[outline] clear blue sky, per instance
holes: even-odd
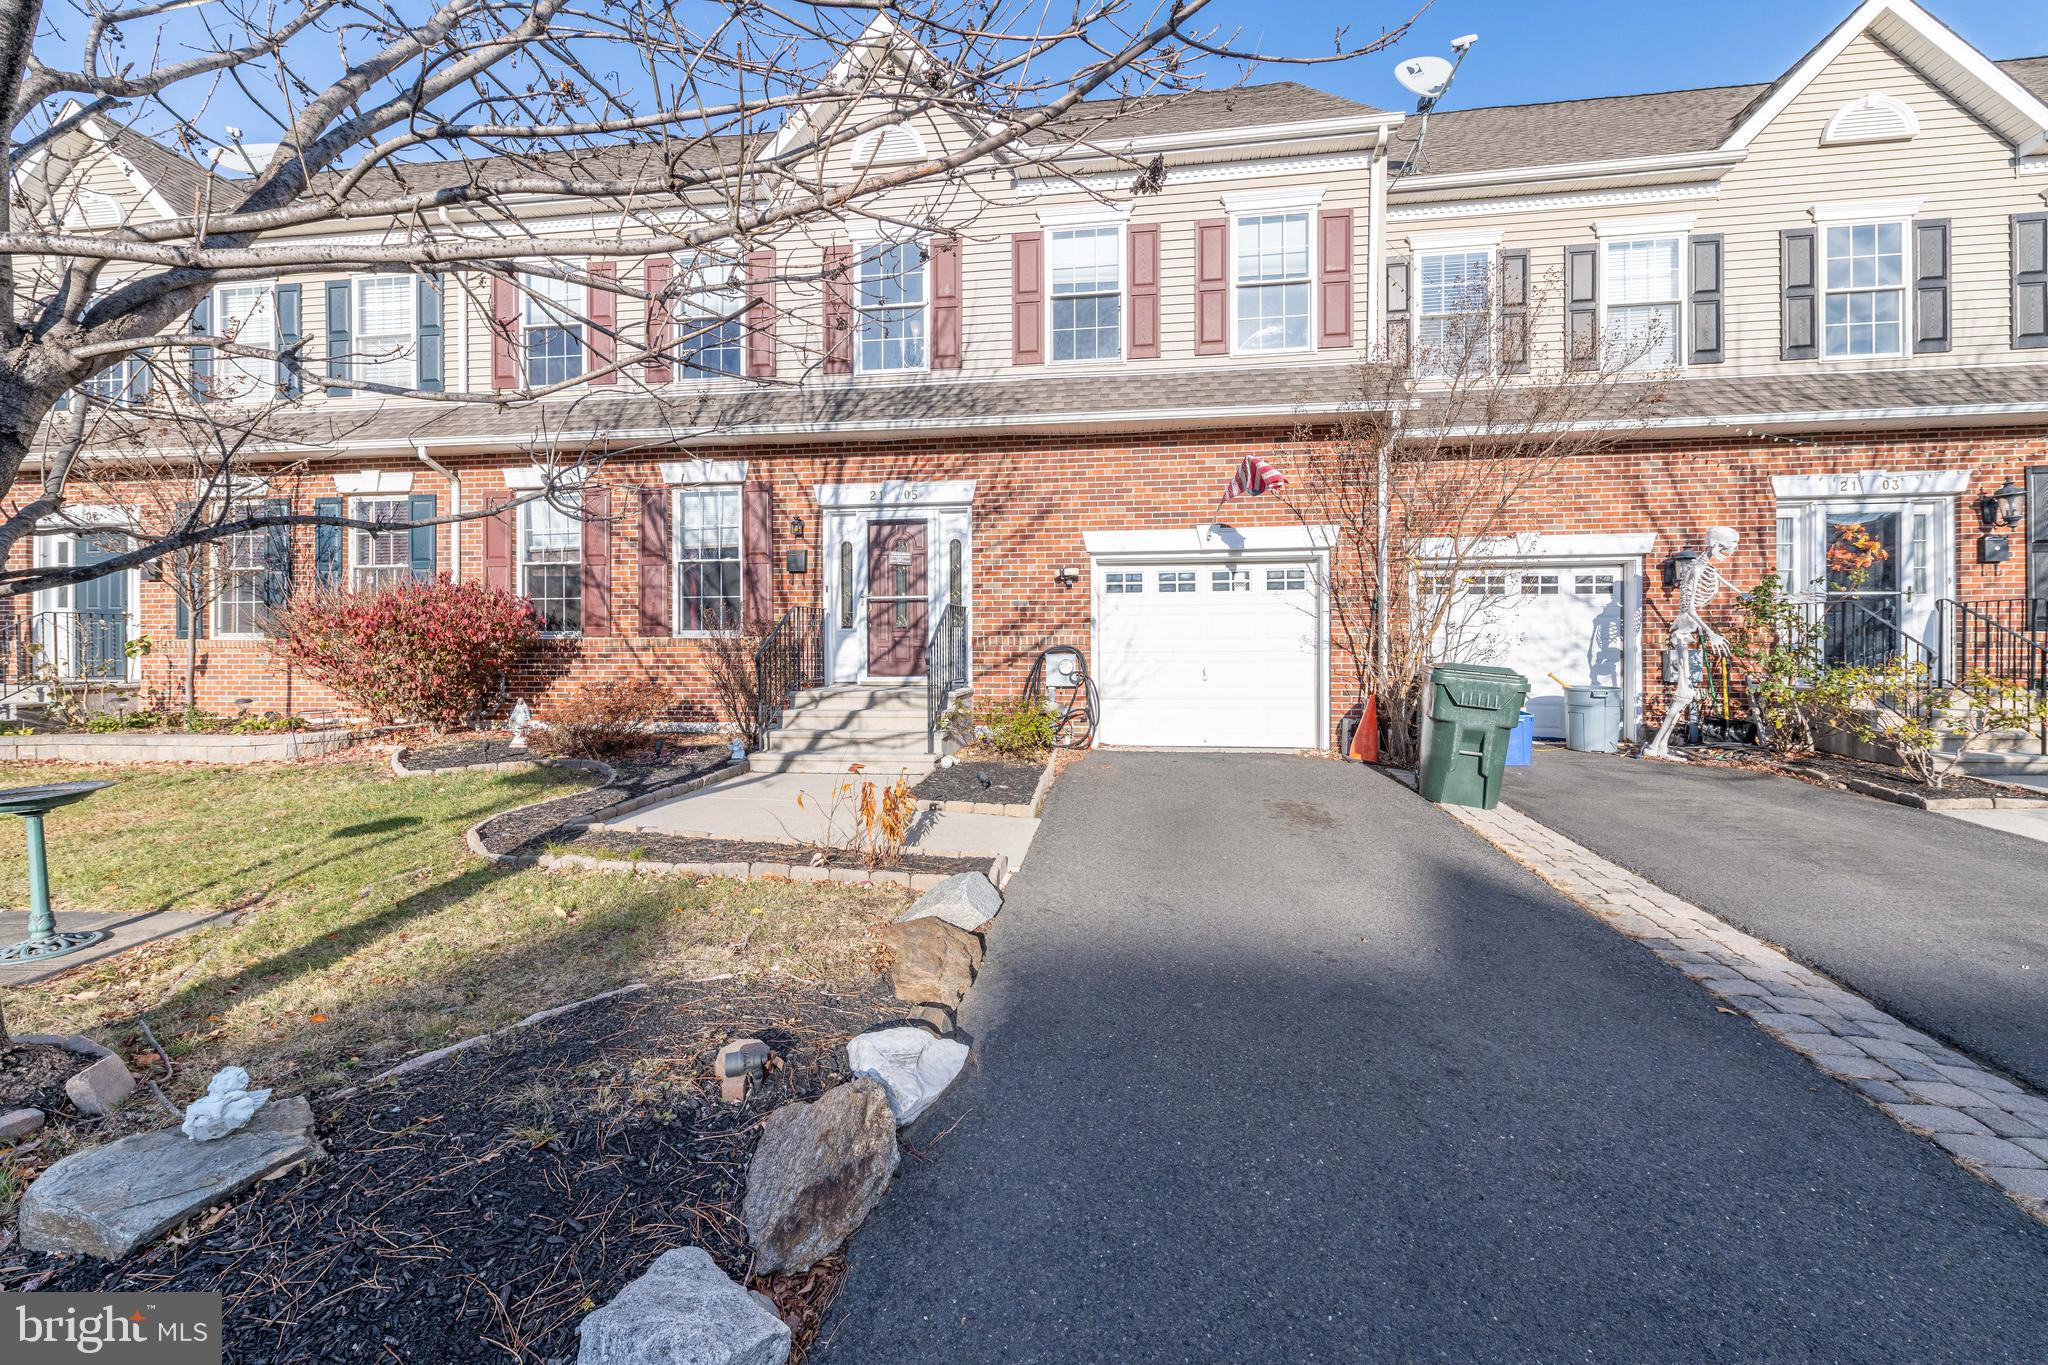
[[[1449,39],[1474,31],[1482,37],[1463,66],[1446,108],[1533,102],[1645,91],[1774,80],[1855,8],[1853,0],[1666,0],[1437,0],[1393,54],[1319,68],[1264,67],[1254,80],[1296,79],[1384,108],[1410,108],[1412,100],[1391,77],[1395,55],[1449,54]],[[1329,51],[1335,28],[1349,23],[1354,41],[1413,13],[1385,0],[1298,0],[1276,5],[1267,0],[1227,0],[1216,8],[1244,26],[1242,41],[1273,52]],[[2048,4],[2038,0],[1923,0],[1928,10],[1993,59],[2048,55]]]

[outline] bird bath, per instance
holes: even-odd
[[[0,790],[0,814],[18,815],[25,821],[30,899],[29,931],[26,939],[0,949],[0,965],[39,961],[59,956],[90,946],[111,936],[109,931],[57,932],[50,903],[43,828],[43,815],[58,807],[78,801],[111,784],[109,781],[64,783]]]

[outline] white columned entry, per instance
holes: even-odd
[[[922,528],[927,610],[921,625],[927,636],[949,604],[956,602],[964,608],[973,601],[973,480],[822,484],[815,488],[821,521],[820,562],[826,682],[831,683],[883,682],[900,683],[922,680],[923,673],[878,675],[870,668],[870,565],[871,540],[877,524]],[[973,657],[970,614],[969,660]]]
[[[1871,472],[1773,476],[1776,505],[1775,565],[1785,591],[1823,601],[1837,597],[1860,598],[1862,619],[1888,620],[1905,639],[1937,652],[1937,603],[1955,595],[1957,556],[1954,542],[1955,500],[1969,490],[1969,471]]]

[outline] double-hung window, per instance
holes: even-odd
[[[861,372],[916,370],[926,368],[927,308],[926,252],[919,243],[907,242],[871,246],[860,255],[856,280],[856,323],[858,367]]]
[[[544,275],[523,274],[521,278],[523,306],[522,328],[528,384],[537,388],[577,379],[584,371],[584,287],[576,282]],[[569,262],[556,262],[560,269],[574,269]]]
[[[574,494],[558,494],[553,498],[539,498],[521,505],[518,552],[520,592],[532,604],[544,633],[573,634],[582,630],[582,523]]]
[[[139,403],[146,395],[150,379],[147,362],[140,357],[128,357],[114,362],[83,381],[79,387],[80,393],[89,399],[108,404]]]
[[[267,597],[273,568],[269,558],[272,533],[268,530],[242,531],[222,539],[216,552],[218,583],[215,605],[215,633],[223,637],[258,637],[267,633],[271,604]]]
[[[354,500],[349,510],[352,519],[390,525],[391,529],[352,528],[350,534],[351,551],[350,584],[354,590],[369,590],[405,580],[411,572],[410,533],[403,524],[408,520],[408,500],[404,497],[389,498],[361,498]]]
[[[678,629],[684,632],[721,632],[738,630],[742,621],[741,490],[735,485],[680,488],[676,522]]]
[[[1666,369],[1678,365],[1682,282],[1680,239],[1674,236],[1606,241],[1603,245],[1604,266],[1605,340],[1621,364]]]
[[[237,347],[251,347],[265,353],[258,355],[217,355],[213,361],[213,395],[233,399],[270,398],[276,391],[277,362],[273,356],[277,340],[274,292],[270,283],[221,285],[214,293],[214,330]]]
[[[740,375],[743,361],[743,324],[740,314],[745,300],[732,262],[706,258],[688,268],[687,288],[680,312],[678,349],[685,377]]]
[[[1233,283],[1236,350],[1240,352],[1306,349],[1310,344],[1311,292],[1310,213],[1304,212],[1239,215],[1234,224],[1235,245]]]
[[[1485,373],[1491,363],[1491,290],[1492,252],[1484,249],[1439,251],[1420,255],[1417,264],[1420,287],[1418,293],[1416,362],[1419,373],[1441,376]]]
[[[1052,360],[1057,361],[1117,359],[1121,358],[1122,230],[1115,225],[1052,230],[1049,234]]]
[[[1905,303],[1904,276],[1904,223],[1894,221],[1824,227],[1824,270],[1823,355],[1829,358],[1903,355]]]
[[[357,276],[352,283],[353,334],[351,344],[354,351],[352,366],[355,377],[364,382],[411,389],[417,382],[416,344],[418,287],[412,275],[395,274]]]

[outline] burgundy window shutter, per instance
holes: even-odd
[[[1196,354],[1222,354],[1228,351],[1227,261],[1228,219],[1216,219],[1197,222],[1196,341]]]
[[[641,636],[667,636],[671,634],[671,496],[667,488],[642,488],[641,493],[638,556],[639,573],[638,632]]]
[[[491,286],[492,330],[492,385],[497,390],[516,389],[521,385],[516,345],[520,300],[514,284],[509,278],[493,277]]]
[[[742,542],[744,549],[743,587],[744,623],[748,630],[767,630],[773,623],[773,507],[771,486],[765,481],[751,480],[742,485]]]
[[[1351,348],[1353,335],[1353,216],[1350,210],[1332,210],[1319,213],[1319,348]]]
[[[853,258],[853,247],[841,244],[824,248],[823,309],[823,369],[826,374],[850,374],[853,369],[853,310],[851,273]]]
[[[581,501],[582,521],[582,634],[586,636],[606,636],[612,634],[611,611],[611,500],[609,488],[592,485],[584,490]]]
[[[746,343],[746,372],[749,377],[770,378],[776,374],[776,350],[775,285],[776,255],[772,249],[763,248],[748,252],[745,262],[747,278],[748,324]]]
[[[1129,254],[1129,331],[1128,356],[1132,359],[1156,359],[1159,355],[1159,230],[1157,225],[1141,225],[1128,228]]]
[[[513,571],[513,553],[516,511],[506,498],[494,499],[491,505],[494,509],[484,520],[483,535],[484,582],[486,587],[509,593],[516,592]]]
[[[932,367],[936,369],[959,369],[962,365],[962,315],[960,242],[957,237],[937,238],[932,245]]]
[[[1044,307],[1043,252],[1043,233],[1018,233],[1012,237],[1013,286],[1013,365],[1042,364],[1045,360],[1043,332]]]
[[[672,303],[663,296],[669,285],[672,273],[672,263],[666,258],[650,258],[644,265],[644,291],[649,297],[646,307],[646,345],[650,354],[644,365],[644,377],[649,384],[670,383],[674,374],[667,354],[672,338],[670,323]]]
[[[586,312],[588,323],[585,329],[587,370],[592,384],[613,384],[618,381],[615,367],[617,327],[617,292],[610,285],[617,280],[617,263],[612,261],[598,261],[588,264],[587,272],[598,281],[586,288]]]

